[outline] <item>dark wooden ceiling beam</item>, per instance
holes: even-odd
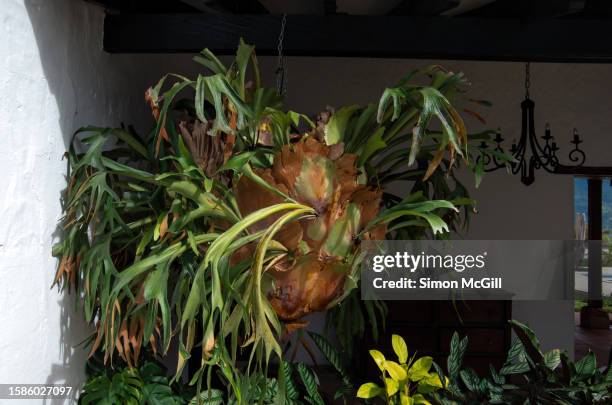
[[[404,0],[391,10],[388,14],[391,15],[427,16],[428,17],[440,15],[442,13],[458,6],[461,0]]]
[[[600,40],[604,38],[612,38],[612,25],[609,20],[548,19],[524,21],[507,19],[501,20],[439,17],[425,18],[394,16],[351,16],[341,15],[319,16],[291,16],[287,17],[284,51],[287,55],[310,56],[349,56],[450,59],[559,62],[595,62],[612,63],[612,41]],[[207,47],[221,54],[234,53],[240,37],[257,46],[258,55],[275,55],[281,16],[270,15],[178,14],[132,15],[131,14],[107,15],[105,21],[104,50],[113,53],[193,53]]]
[[[84,0],[87,2],[97,4],[103,7],[108,11],[150,14],[159,13],[185,13],[198,12],[198,9],[180,0]]]
[[[498,0],[485,4],[481,7],[473,9],[466,13],[462,16],[484,18],[515,18],[526,19],[535,18],[556,17],[574,14],[580,12],[585,8],[586,0]]]
[[[612,16],[612,1],[608,0],[585,0],[586,4],[582,13],[583,16],[589,18],[598,17],[602,18]]]
[[[206,13],[217,14],[228,11],[224,9],[215,4],[211,4],[211,2],[206,0],[181,0],[181,2],[190,6],[199,11]]]

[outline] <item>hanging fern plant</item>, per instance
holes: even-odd
[[[136,365],[144,348],[165,354],[174,338],[180,350],[175,374],[180,375],[195,346],[202,345],[202,358],[194,379],[199,381],[216,366],[236,371],[238,351],[247,353],[248,368],[264,369],[271,357],[283,357],[283,334],[305,326],[304,315],[332,308],[343,340],[363,330],[363,315],[341,309],[358,301],[354,293],[359,277],[360,241],[368,239],[444,237],[467,221],[472,203],[452,169],[464,163],[480,177],[479,155],[495,153],[480,146],[492,133],[468,134],[460,115],[450,102],[462,96],[463,76],[435,66],[413,72],[392,88],[386,89],[378,105],[352,106],[322,112],[315,121],[302,114],[284,110],[275,90],[261,85],[254,47],[241,43],[234,61],[228,68],[207,49],[194,59],[208,71],[194,79],[169,74],[144,95],[155,120],[155,129],[146,138],[124,129],[87,127],[79,130],[68,153],[70,169],[62,222],[64,236],[53,252],[61,259],[54,282],[80,296],[85,319],[97,328],[91,339],[91,352],[103,351],[106,363],[118,355],[131,367]],[[414,189],[405,199],[390,193],[389,184],[400,181],[408,182]],[[414,75],[431,79],[429,86],[411,84]],[[368,306],[365,311],[374,316],[375,308]]]

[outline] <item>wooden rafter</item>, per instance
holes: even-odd
[[[404,16],[351,16],[343,15],[299,16],[289,15],[287,21],[284,52],[288,55],[313,56],[350,56],[520,61],[612,63],[612,42],[600,40],[612,37],[612,25],[609,20],[542,19],[533,20],[435,17],[428,18]],[[104,49],[112,53],[157,52],[167,53],[178,52],[193,53],[207,47],[218,53],[233,53],[240,37],[256,45],[259,54],[275,54],[281,17],[267,14],[247,15],[225,14],[107,14],[105,21]]]

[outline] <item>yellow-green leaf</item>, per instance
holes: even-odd
[[[425,356],[415,361],[408,371],[408,375],[412,381],[418,381],[425,378],[429,378],[429,371],[433,363],[433,359],[429,356]]]
[[[404,339],[400,335],[392,334],[392,346],[394,351],[398,357],[399,363],[404,364],[406,363],[408,356],[408,351],[407,346]]]
[[[168,218],[166,213],[161,213],[158,217],[154,231],[153,238],[156,242],[159,238],[163,238],[163,237],[167,231],[168,227]]]
[[[407,378],[407,374],[403,367],[397,363],[389,360],[385,360],[384,365],[385,369],[393,379],[399,382],[404,380]]]
[[[356,204],[350,203],[349,204],[344,214],[333,223],[322,248],[322,252],[326,255],[332,257],[338,257],[342,258],[348,256],[350,250],[354,243],[354,235],[358,232],[361,212]]]
[[[413,404],[418,404],[431,405],[431,403],[423,397],[424,396],[420,394],[416,394],[412,397],[413,401]]]
[[[326,125],[324,130],[325,134],[324,136],[327,145],[333,145],[343,141],[347,126],[352,115],[359,109],[359,105],[352,105],[343,107],[334,112]]]
[[[383,354],[379,351],[374,349],[369,351],[370,354],[378,366],[381,371],[385,370],[384,369],[385,358]]]
[[[210,193],[212,191],[213,185],[213,180],[209,178],[205,178],[204,181],[205,189],[207,193]]]
[[[357,393],[357,397],[360,398],[367,399],[376,397],[382,394],[384,394],[384,390],[376,384],[371,382],[367,383],[361,385]]]
[[[400,401],[401,405],[412,405],[414,404],[414,400],[411,397],[404,393],[401,393],[400,396]]]
[[[389,397],[393,396],[398,390],[399,388],[399,384],[398,382],[394,380],[389,378],[385,378],[385,380],[387,395]]]
[[[255,152],[251,151],[247,151],[233,156],[222,166],[216,171],[219,172],[230,170],[234,170],[239,171],[255,156]]]
[[[438,374],[434,372],[431,373],[429,373],[429,376],[425,381],[428,385],[433,386],[439,388],[443,388],[444,386],[448,385],[448,378],[444,377],[447,383],[443,384]]]

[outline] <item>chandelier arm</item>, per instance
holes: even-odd
[[[583,142],[580,138],[578,132],[575,127],[573,130],[573,139],[570,143],[574,144],[574,148],[569,152],[568,157],[570,161],[576,163],[576,166],[582,166],[586,160],[586,156],[585,152],[580,149],[579,145]]]
[[[524,166],[525,162],[525,160],[519,160],[512,168],[512,174],[516,174],[520,171],[521,171],[522,166]]]
[[[559,164],[558,159],[554,154],[548,153],[543,149],[539,143],[534,133],[530,138],[530,141],[532,149],[532,155],[537,162],[536,169],[540,169],[541,168],[550,173],[555,173],[555,167]]]
[[[516,149],[512,156],[517,161],[512,166],[512,174],[516,174],[521,171],[525,161],[525,157],[527,146],[527,129],[528,131],[527,123],[528,121],[526,104],[528,97],[521,105],[522,112],[521,129],[521,135],[518,144],[516,144]]]
[[[519,163],[514,163],[516,164],[512,165],[518,167],[515,171],[513,167],[513,174],[519,173],[518,172],[518,170],[519,164],[525,160],[526,148],[526,141],[524,136],[522,135],[517,146],[516,152],[513,154],[513,158]]]
[[[485,173],[486,172],[492,172],[506,166],[506,164],[504,163],[500,163],[495,156],[493,157],[486,155],[488,159],[485,159],[483,164]]]
[[[525,113],[528,124],[527,130],[528,128],[527,136],[531,150],[531,156],[535,159],[534,168],[538,169],[542,168],[550,173],[554,173],[554,166],[559,163],[555,159],[554,153],[547,152],[545,148],[541,146],[537,137],[535,130],[534,115],[535,104],[531,99],[526,99],[524,102]]]
[[[493,155],[493,158],[489,157],[490,161],[492,160],[495,171],[496,170],[506,165],[497,159],[497,156]],[[498,147],[495,149],[494,150],[498,152],[503,153],[502,149]]]
[[[535,156],[542,168],[550,172],[553,172],[547,166],[554,166],[559,163],[556,160],[554,155],[546,151],[546,148],[542,148],[539,142],[535,133],[530,136],[530,141],[532,148],[533,156]]]
[[[581,150],[576,146],[573,150],[570,151],[568,157],[571,162],[577,163],[576,166],[582,166],[586,160],[586,156],[585,152]],[[580,157],[576,157],[576,155],[578,156]]]
[[[542,148],[537,139],[536,135],[531,135],[529,138],[532,151],[532,157],[536,160],[537,164],[535,168],[538,169],[542,168],[548,172],[553,173],[556,165],[553,155],[547,154]]]

